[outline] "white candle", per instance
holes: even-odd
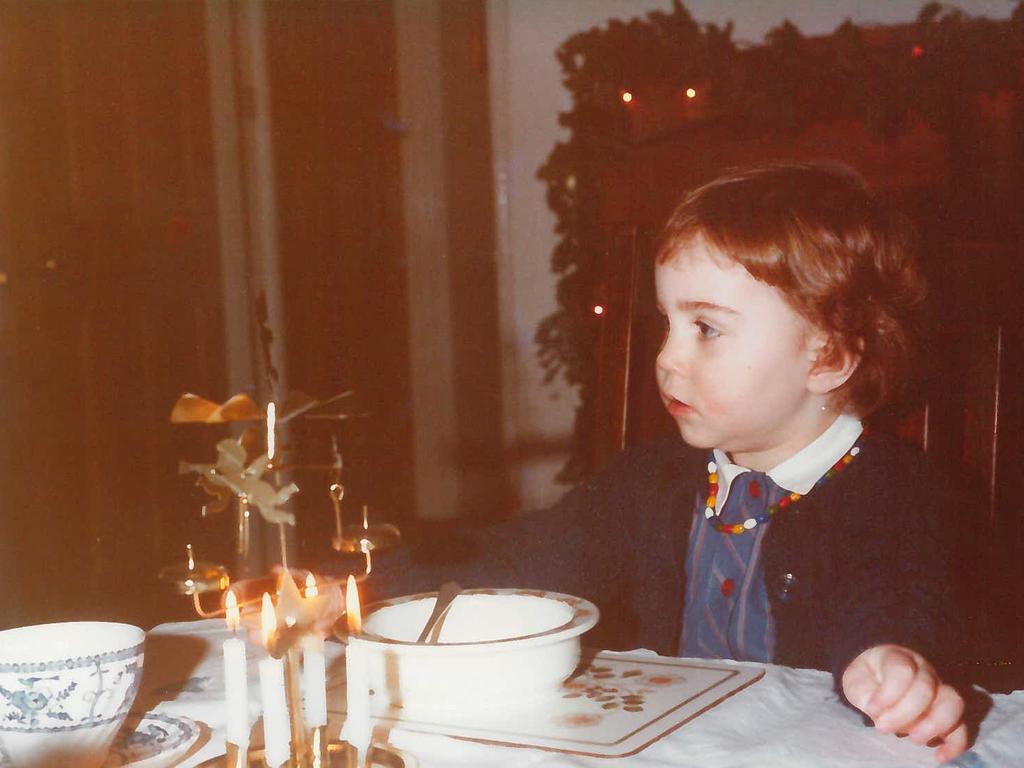
[[[303,661],[303,690],[305,702],[305,713],[307,727],[314,728],[327,725],[326,662],[324,651],[324,641],[315,630],[302,639]],[[314,576],[310,572],[307,576],[305,594],[308,599],[318,596],[318,590]]]
[[[276,404],[272,401],[267,405],[266,416],[266,437],[267,457],[268,461],[273,462],[276,457]]]
[[[354,577],[349,575],[346,587],[346,611],[349,634],[345,655],[346,663],[346,706],[345,739],[357,749],[358,757],[357,765],[363,765],[372,737],[371,729],[368,672],[361,642],[355,638],[362,630],[358,591]]]
[[[245,642],[235,635],[240,624],[240,618],[237,600],[233,591],[229,590],[227,595],[226,612],[227,625],[234,635],[223,643],[224,676],[227,713],[227,724],[226,737],[228,741],[240,747],[243,752],[248,747],[249,736],[247,670]]]
[[[259,662],[259,671],[263,716],[265,756],[268,765],[275,768],[287,762],[290,757],[290,731],[286,700],[283,659],[275,659],[269,655],[269,650],[276,631],[276,619],[270,595],[264,592],[261,617],[262,621],[264,644],[268,649],[268,656]]]

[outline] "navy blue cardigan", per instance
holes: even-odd
[[[777,631],[776,664],[830,670],[838,680],[847,664],[863,650],[881,643],[898,643],[917,650],[933,661],[955,648],[951,557],[956,527],[951,523],[956,504],[946,481],[917,450],[883,436],[868,435],[858,458],[845,470],[775,517],[764,545],[765,576]],[[379,560],[374,593],[380,597],[435,589],[441,581],[454,578],[465,587],[519,587],[551,590],[583,596],[598,604],[602,613],[598,627],[584,640],[588,646],[612,649],[648,648],[669,656],[678,652],[685,584],[684,563],[695,504],[706,491],[708,453],[690,448],[678,438],[627,451],[604,473],[570,492],[555,506],[473,533],[474,554],[460,563],[442,562],[428,568],[407,553]]]

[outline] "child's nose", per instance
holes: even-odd
[[[656,367],[661,373],[684,376],[689,364],[684,344],[673,338],[669,335],[665,340],[656,358]]]

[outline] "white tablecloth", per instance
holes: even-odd
[[[768,665],[763,679],[634,755],[623,758],[599,758],[521,748],[501,747],[393,729],[390,742],[416,755],[422,767],[469,766],[476,768],[564,767],[577,766],[596,768],[609,765],[693,768],[924,768],[934,766],[933,751],[864,726],[857,714],[840,704],[831,690],[831,677],[823,672]],[[222,620],[159,625],[148,634],[143,683],[135,708],[188,717],[207,726],[203,742],[181,765],[188,768],[223,753],[225,716],[223,694],[221,644],[227,636]],[[1024,690],[1007,695],[994,695],[974,748],[949,765],[961,768],[1024,768]],[[259,717],[256,647],[249,655],[251,721]],[[327,643],[330,673],[338,675],[343,668],[342,646]]]

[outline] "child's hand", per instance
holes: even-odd
[[[967,749],[967,729],[962,720],[964,705],[962,697],[950,686],[942,683],[932,665],[920,654],[899,645],[879,645],[864,651],[847,666],[842,677],[843,692],[851,703],[873,719],[877,730],[908,735],[915,743],[926,744],[937,738],[943,741],[936,753],[936,758],[940,763],[955,758]]]

